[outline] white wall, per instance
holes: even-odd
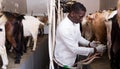
[[[111,8],[116,6],[117,0],[74,0],[72,1],[77,1],[83,3],[85,6],[87,10],[87,13],[86,14],[92,13],[100,10],[107,9]],[[47,3],[50,3],[48,1],[50,0],[33,0],[35,1],[31,0],[27,0],[27,11],[29,15],[33,14],[34,15],[44,15],[42,14],[47,13]]]
[[[84,3],[85,8],[86,6],[87,12],[86,14],[88,14],[99,10],[100,8],[100,0],[75,0],[82,3],[83,5]]]
[[[46,0],[26,0],[27,2],[27,14],[29,15],[33,14],[31,15],[44,15],[42,14],[47,13],[47,5],[48,1]]]
[[[100,8],[101,10],[113,8],[117,6],[117,1],[119,0],[100,0]]]
[[[49,0],[11,0],[13,1],[7,0],[3,0],[2,4],[4,6],[4,10],[9,11],[23,13],[27,13],[29,15],[33,14],[34,15],[44,15],[45,12],[47,15],[47,4]],[[84,4],[87,10],[87,14],[97,11],[100,9],[103,10],[104,9],[108,9],[116,6],[118,0],[74,0],[80,2]],[[2,0],[0,0],[1,2]]]
[[[41,15],[45,13],[47,13],[47,6],[48,0],[33,0],[35,1],[31,0],[27,0],[27,11],[29,15],[33,14],[34,15]],[[74,0],[80,2],[84,4],[87,10],[87,13],[85,14],[88,14],[96,11],[100,9],[100,0]]]
[[[2,3],[2,7],[4,7],[4,9],[2,10],[7,11],[20,13],[24,13],[23,14],[27,12],[26,8],[27,10],[26,1],[27,0],[11,0],[13,1],[9,0],[3,0]]]
[[[47,5],[48,1],[46,0],[11,0],[13,1],[7,0],[3,0],[3,3],[2,0],[0,0],[0,4],[2,1],[2,6],[4,7],[4,11],[16,12],[26,14],[27,13],[29,15],[33,14],[34,15],[44,15],[42,14],[47,13]],[[0,7],[1,9],[1,5]]]

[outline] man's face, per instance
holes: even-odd
[[[76,12],[73,13],[74,15],[73,19],[75,23],[81,23],[82,20],[85,15],[86,12],[81,10],[80,11],[76,13]]]

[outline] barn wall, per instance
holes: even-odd
[[[117,3],[118,0],[100,0],[100,8],[101,10],[108,9],[116,7]]]
[[[46,0],[33,0],[35,1],[31,0],[27,0],[27,14],[30,15],[42,15],[47,14],[47,5],[48,1]]]
[[[88,14],[99,10],[100,8],[100,0],[75,0],[84,4],[87,10],[87,13],[85,14]],[[103,1],[104,0],[102,0],[102,1]]]
[[[1,0],[0,1],[2,1],[2,7],[4,7],[4,9],[2,10],[7,11],[13,12],[24,13],[30,15],[42,15],[47,14],[47,5],[48,1],[46,0],[33,0],[35,1],[31,0],[11,0],[13,1],[9,0],[3,0],[4,1]]]
[[[108,9],[116,7],[117,3],[118,0],[73,0],[76,1],[80,2],[84,4],[87,10],[87,14],[100,10]]]
[[[27,9],[26,0],[3,0],[2,4],[3,5],[1,6],[5,8],[2,10],[7,11],[14,12],[23,13],[27,13]]]
[[[44,13],[47,14],[47,4],[49,0],[33,0],[35,1],[31,0],[11,0],[13,1],[9,0],[3,0],[2,4],[2,6],[3,6],[5,11],[9,11],[23,13],[27,13],[29,15],[44,15]],[[87,9],[87,14],[100,10],[109,9],[110,8],[114,8],[116,5],[118,0],[74,0],[82,3],[83,3]],[[1,2],[2,0],[0,0]]]

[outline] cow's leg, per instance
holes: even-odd
[[[33,36],[34,43],[32,51],[35,51],[36,49],[37,37],[34,38]]]
[[[21,44],[19,40],[17,41],[17,45],[15,49],[16,52],[15,63],[19,64],[20,62],[21,56],[23,53]]]
[[[115,53],[111,50],[110,54],[111,56],[111,60],[110,61],[111,65],[111,69],[120,69],[120,50],[117,51],[117,53]]]
[[[13,30],[14,28],[12,24],[8,22],[8,24],[7,22],[5,26],[6,30],[6,37],[10,44],[12,44],[12,45],[15,49],[16,45],[16,42],[13,35]]]
[[[108,54],[109,60],[111,60],[111,58],[112,54],[110,57],[110,51],[112,43],[111,42],[111,35],[112,25],[112,21],[106,21],[105,23],[107,31],[107,42]]]
[[[2,49],[3,53],[1,53],[0,52],[1,56],[3,62],[2,69],[7,69],[8,61],[8,59],[5,46],[2,48],[3,50]]]
[[[9,50],[11,53],[14,47],[15,49],[16,47],[16,42],[12,33],[13,28],[11,28],[7,30],[6,33],[6,37],[8,41],[12,46]]]
[[[24,37],[24,46],[23,50],[26,54],[27,50],[27,44],[30,37]]]
[[[116,64],[115,63],[115,54],[113,52],[112,47],[110,50],[110,57],[111,55],[110,63],[111,69],[114,69]]]
[[[33,39],[34,43],[32,51],[35,51],[36,49],[37,37],[37,32],[34,34],[32,34]]]
[[[110,52],[111,45],[107,45],[108,52],[107,50],[108,54],[109,61],[111,59]]]
[[[38,35],[41,36],[43,33],[42,27],[38,29],[38,33],[39,31]]]
[[[117,65],[117,67],[116,65],[117,69],[120,69],[120,51],[119,49],[116,55],[116,60],[117,64],[116,62]]]
[[[44,27],[42,27],[42,37],[44,34]]]
[[[29,47],[30,45],[31,39],[33,38],[29,37],[27,39],[27,45],[25,46]]]
[[[7,40],[11,43],[14,48],[16,47],[16,42],[12,34],[12,33],[7,32],[6,34],[7,38]]]
[[[16,58],[15,63],[19,64],[21,59],[21,55],[23,55],[23,50],[24,42],[23,29],[22,25],[20,26],[18,31],[19,31],[15,37],[16,39],[16,43],[17,45],[15,49],[16,51]]]

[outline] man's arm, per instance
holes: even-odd
[[[74,40],[74,39],[73,35],[69,34],[70,32],[63,30],[65,31],[63,31],[60,33],[59,33],[61,37],[62,42],[63,42],[68,49],[69,50],[74,53],[77,54],[87,56],[92,53],[94,53],[94,48],[80,47],[78,46],[78,42]],[[87,45],[88,43],[89,45],[89,41],[83,39],[83,43]],[[84,41],[85,41],[85,42],[84,43]]]

